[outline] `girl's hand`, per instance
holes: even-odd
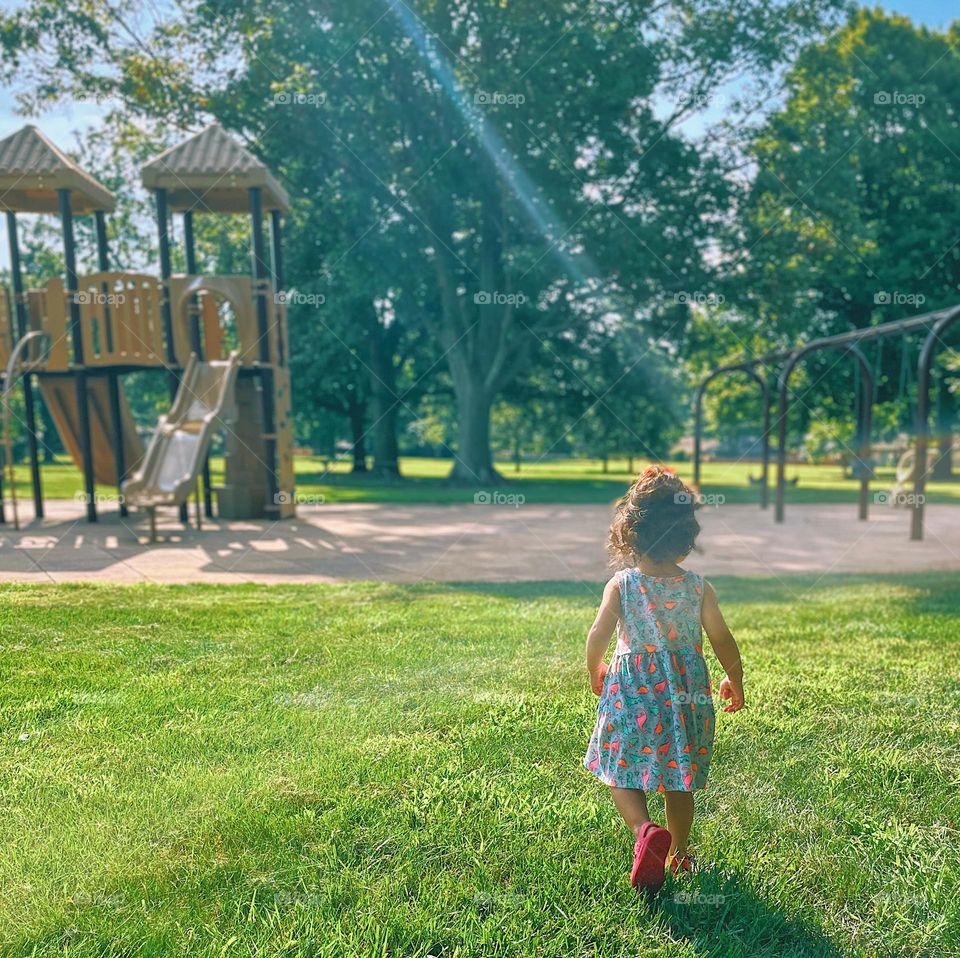
[[[744,696],[742,682],[734,682],[726,675],[719,686],[719,697],[723,700],[729,699],[730,703],[722,711],[730,713],[736,712],[743,708],[744,704]]]
[[[599,697],[602,693],[608,669],[606,662],[601,662],[591,674],[590,679],[591,688],[594,694]]]

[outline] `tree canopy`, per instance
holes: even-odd
[[[694,0],[666,3],[467,0],[366,0],[332,3],[185,0],[148,11],[134,1],[98,6],[33,0],[0,18],[1,77],[19,88],[22,109],[36,113],[63,97],[95,99],[107,107],[104,128],[86,139],[83,158],[124,200],[114,230],[119,258],[150,255],[131,181],[142,158],[216,118],[281,175],[295,206],[287,232],[289,286],[303,295],[289,305],[300,440],[324,448],[348,433],[360,470],[370,450],[381,475],[396,476],[399,432],[454,452],[454,478],[474,482],[491,478],[495,447],[661,455],[682,430],[683,377],[732,357],[955,302],[960,276],[958,213],[957,26],[948,35],[917,28],[904,18],[860,9],[835,26],[840,5]],[[198,236],[208,269],[244,269],[244,229],[210,222]],[[756,419],[755,402],[741,384],[718,388],[708,418],[732,437]],[[810,379],[827,397],[809,409],[814,418],[844,417],[833,398],[851,390],[850,370],[811,364]],[[903,406],[903,360],[891,350],[877,356],[882,401]],[[39,233],[27,255],[48,267]],[[941,389],[950,409],[955,390]]]
[[[382,459],[390,460],[389,433],[404,410],[403,392],[444,366],[456,409],[455,476],[475,482],[492,474],[490,409],[502,391],[526,375],[557,333],[590,338],[599,327],[620,343],[596,354],[611,356],[633,341],[653,342],[667,356],[682,347],[691,296],[717,285],[709,250],[732,199],[721,124],[710,141],[693,142],[681,129],[723,84],[741,76],[769,77],[821,28],[837,6],[828,0],[805,4],[704,0],[664,4],[553,0],[398,3],[394,0],[360,0],[348,3],[181,1],[148,16],[135,2],[93,6],[34,0],[0,20],[4,75],[21,83],[24,107],[37,110],[60,96],[93,97],[110,105],[120,138],[135,139],[137,130],[167,141],[213,117],[243,138],[280,172],[294,199],[290,283],[324,293],[326,308],[292,324],[337,346],[305,344],[298,378],[321,398],[331,359],[343,348],[369,381],[354,394],[376,397]],[[421,345],[432,340],[433,354],[403,387],[397,385],[394,340],[400,331]],[[599,390],[585,424],[611,419],[610,400]],[[639,449],[647,442],[631,424],[624,440]],[[375,343],[365,351],[355,340],[357,335]],[[387,316],[403,321],[388,332]]]

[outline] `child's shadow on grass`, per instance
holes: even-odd
[[[657,897],[656,905],[674,938],[688,940],[695,948],[697,954],[710,958],[730,958],[734,956],[749,958],[842,958],[843,953],[825,936],[820,928],[804,919],[790,918],[766,903],[740,879],[713,866],[699,870],[696,875],[668,881]]]

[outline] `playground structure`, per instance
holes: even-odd
[[[282,214],[289,209],[288,197],[267,167],[215,124],[149,161],[142,170],[142,184],[154,193],[158,230],[160,277],[110,268],[106,215],[116,207],[113,196],[30,125],[0,142],[0,208],[6,213],[13,295],[0,295],[0,363],[8,367],[3,396],[7,424],[14,379],[24,385],[24,420],[35,516],[44,516],[33,385],[36,381],[63,443],[83,475],[87,520],[97,521],[96,484],[116,486],[122,516],[129,506],[148,510],[153,532],[157,506],[176,506],[186,521],[188,496],[197,489],[200,522],[199,481],[203,484],[203,512],[212,518],[214,491],[221,518],[288,518],[294,514],[293,446],[285,305],[278,292],[282,283]],[[194,214],[203,213],[250,214],[253,276],[199,275],[194,238]],[[63,235],[65,272],[39,289],[24,288],[17,231],[16,213],[58,213]],[[151,368],[168,372],[172,409],[159,422],[146,453],[122,387],[123,374]],[[91,214],[94,218],[98,272],[78,277],[73,217]],[[226,427],[224,483],[213,490],[208,461],[211,438]],[[182,214],[186,275],[173,275],[171,267],[171,214]],[[267,258],[263,221],[268,213],[272,254]],[[233,330],[224,322],[232,314]],[[0,522],[5,519],[0,495]]]
[[[928,460],[931,372],[937,349],[949,327],[960,317],[960,306],[813,340],[791,351],[774,353],[717,367],[702,380],[695,394],[693,478],[696,486],[700,484],[702,458],[703,402],[708,386],[721,375],[742,372],[759,385],[763,412],[761,448],[761,509],[769,506],[768,484],[771,428],[769,371],[778,369],[777,384],[775,522],[784,522],[790,398],[790,376],[805,357],[815,352],[836,349],[852,357],[859,372],[860,386],[857,402],[857,429],[852,474],[859,482],[858,519],[868,519],[870,482],[874,475],[871,453],[872,408],[876,386],[871,368],[860,346],[864,343],[898,334],[926,332],[917,365],[917,396],[915,412],[915,444],[910,456],[904,456],[899,464],[893,495],[910,487],[911,540],[922,540]]]

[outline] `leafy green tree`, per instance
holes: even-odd
[[[787,75],[787,98],[783,108],[770,116],[752,146],[758,172],[743,206],[742,241],[756,310],[777,320],[777,333],[789,337],[821,326],[827,331],[860,326],[954,303],[960,286],[960,254],[953,225],[960,211],[960,126],[957,122],[956,91],[960,85],[960,65],[948,36],[915,27],[902,17],[861,9],[827,41],[807,47]]]
[[[753,317],[771,345],[792,345],[800,339],[886,321],[957,303],[960,286],[960,246],[956,241],[956,224],[960,211],[960,139],[956,95],[960,85],[960,60],[956,55],[958,27],[946,35],[912,25],[907,19],[875,10],[859,10],[832,36],[803,50],[786,77],[787,96],[784,105],[768,118],[750,146],[757,173],[744,197],[730,247],[735,302]],[[900,357],[889,347],[878,364],[880,401],[900,400]],[[824,394],[840,393],[849,364],[841,362],[821,385]],[[955,405],[942,404],[944,419],[955,418]]]
[[[718,157],[684,139],[678,129],[719,85],[742,72],[769,73],[837,6],[832,0],[777,5],[760,0],[679,0],[667,7],[630,0],[614,5],[596,0],[475,0],[471,2],[372,0],[320,5],[302,0],[255,2],[180,0],[145,18],[132,0],[100,5],[34,0],[0,20],[0,40],[7,55],[2,75],[38,82],[34,102],[75,94],[115,97],[136,117],[188,126],[209,115],[246,134],[293,188],[304,227],[313,227],[337,189],[353,198],[357,215],[348,220],[356,253],[381,270],[387,288],[400,289],[408,276],[430,273],[441,307],[424,313],[450,372],[458,413],[456,477],[470,482],[491,478],[490,406],[539,347],[556,298],[601,288],[623,316],[642,316],[654,334],[679,337],[687,310],[674,308],[676,295],[710,284],[706,252],[712,227],[727,207],[728,184]],[[368,237],[393,239],[362,253]]]

